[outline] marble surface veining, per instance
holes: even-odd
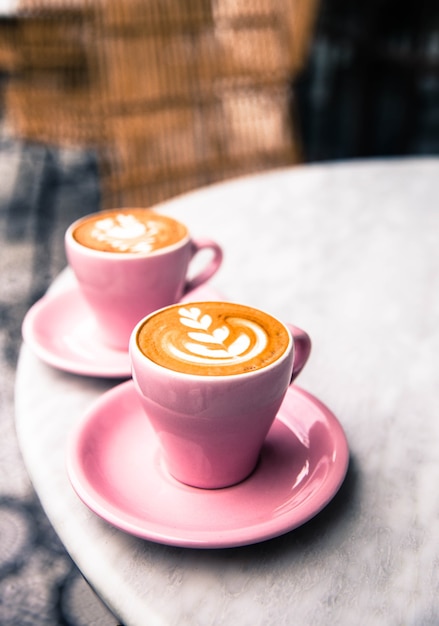
[[[74,559],[102,597],[127,625],[201,626],[238,624],[243,626],[352,624],[425,626],[439,623],[439,541],[437,531],[439,508],[439,392],[439,210],[437,206],[439,159],[356,162],[295,168],[225,184],[169,202],[162,209],[186,222],[195,235],[211,235],[225,247],[224,265],[211,283],[232,299],[257,306],[308,330],[313,340],[313,354],[297,383],[321,399],[336,415],[346,431],[351,455],[347,478],[332,502],[309,523],[283,536],[252,546],[219,550],[194,550],[165,546],[138,539],[113,528],[89,511],[71,490],[65,469],[65,451],[70,429],[94,399],[118,382],[75,376],[44,365],[24,346],[20,359],[17,382],[17,429],[26,464],[49,518]]]

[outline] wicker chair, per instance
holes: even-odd
[[[5,96],[5,108],[9,126],[14,134],[25,139],[57,145],[91,146],[98,151],[104,206],[151,205],[182,192],[216,181],[269,168],[297,163],[301,160],[300,137],[294,119],[294,80],[306,60],[317,8],[317,0],[88,0],[78,1],[20,0],[18,14],[0,25],[11,45],[0,47],[0,58],[10,74]]]

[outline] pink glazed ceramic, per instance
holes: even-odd
[[[176,244],[152,252],[140,253],[125,253],[94,250],[78,243],[74,238],[72,233],[81,219],[69,226],[65,236],[65,244],[67,259],[76,277],[83,295],[94,314],[97,321],[97,331],[102,342],[112,349],[127,351],[130,335],[137,322],[146,315],[155,310],[179,301],[181,297],[208,280],[220,267],[222,260],[222,250],[217,243],[209,239],[192,239],[189,234]],[[207,265],[188,281],[187,276],[190,262],[198,252],[206,249],[211,250],[212,256]]]
[[[130,341],[130,354],[134,384],[145,412],[159,438],[165,463],[170,474],[182,483],[201,488],[221,488],[241,482],[252,473],[256,466],[263,443],[281,405],[290,384],[298,375],[307,361],[311,348],[311,342],[307,333],[291,325],[283,325],[288,334],[288,345],[282,356],[268,366],[248,372],[230,375],[196,375],[175,371],[157,364],[145,356],[138,346],[138,332],[146,320],[142,320],[133,331]]]

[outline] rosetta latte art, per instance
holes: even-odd
[[[87,216],[80,221],[74,231],[73,236],[80,244],[89,248],[107,252],[145,254],[149,254],[175,244],[183,240],[188,234],[186,227],[170,217],[155,213],[149,209],[135,208],[112,210]]]
[[[113,248],[119,251],[148,252],[153,249],[159,230],[157,223],[151,221],[144,223],[140,221],[133,215],[118,214],[113,217],[104,218],[95,222],[91,235],[99,242],[104,242]]]
[[[159,365],[178,372],[204,376],[224,376],[242,374],[263,368],[277,361],[287,350],[290,345],[290,334],[283,324],[268,314],[251,307],[225,301],[219,302],[204,301],[174,305],[158,311],[147,318],[137,332],[137,343],[142,353],[152,361]]]
[[[223,325],[212,329],[212,317],[207,314],[203,314],[198,307],[179,308],[180,321],[183,326],[195,329],[192,331],[188,331],[186,335],[180,332],[172,333],[172,340],[164,347],[178,358],[194,363],[210,365],[226,365],[250,360],[260,355],[267,345],[267,336],[263,328],[251,320],[235,317],[228,319],[229,324],[240,330],[236,337],[230,342],[231,330],[229,326]]]
[[[114,216],[104,218],[95,222],[94,227],[91,233],[93,238],[98,242],[102,242],[116,251],[123,252],[145,253],[153,251],[157,246],[161,238],[166,237],[165,226],[154,220],[147,220],[141,221],[134,215],[117,214]]]

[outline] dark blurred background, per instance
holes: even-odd
[[[37,22],[44,27],[40,41],[25,36],[26,48],[17,63],[14,42],[18,26],[17,16],[6,12],[0,16],[0,341],[1,352],[0,400],[0,623],[10,626],[113,625],[117,623],[96,598],[64,550],[40,506],[23,466],[14,431],[14,376],[21,340],[21,324],[26,311],[43,293],[65,265],[62,237],[66,226],[77,217],[102,207],[102,153],[90,141],[80,142],[87,133],[88,115],[79,115],[68,129],[78,133],[73,142],[53,141],[62,135],[56,127],[65,112],[59,105],[50,113],[48,126],[32,126],[26,134],[15,133],[8,120],[6,86],[11,84],[11,66],[18,78],[14,96],[20,99],[21,113],[35,114],[41,92],[35,76],[61,97],[63,86],[75,95],[88,86],[90,72],[83,73],[83,52],[63,46],[63,55],[53,55],[52,18],[41,20],[41,8],[36,0],[28,0],[37,7]],[[428,0],[321,0],[305,42],[303,61],[288,85],[288,99],[295,127],[293,144],[280,141],[271,161],[249,161],[249,168],[360,158],[439,155],[439,1]],[[130,155],[142,149],[137,125],[141,111],[145,120],[160,113],[163,100],[147,101],[123,102],[124,119],[120,118],[121,105],[108,100],[101,112],[118,122],[108,129],[120,129],[131,114],[136,124],[128,127],[128,150],[123,144],[125,136],[118,137],[126,161],[113,170],[113,189],[127,185],[144,192],[142,198],[154,198],[150,176],[158,176],[157,172],[141,167],[135,180]],[[167,196],[209,179],[217,164],[214,160],[199,179],[186,177],[182,187],[173,186],[177,178],[172,175],[164,191]],[[240,90],[235,109],[232,91],[225,104],[234,121],[248,120],[247,103]],[[265,102],[278,102],[279,87],[264,75]],[[114,21],[105,39],[106,43],[131,34]],[[259,130],[267,120],[263,106],[255,117],[253,129]],[[178,0],[180,7],[207,6],[207,0]],[[182,95],[171,101],[171,114],[185,107]],[[261,3],[259,29],[271,24]],[[306,13],[313,0],[291,0]],[[240,22],[239,38],[248,35],[248,23]],[[70,29],[73,15],[62,11],[62,18]],[[272,137],[264,134],[261,155]],[[157,157],[169,152],[157,143]],[[127,5],[122,1],[110,3],[117,9]],[[77,44],[80,31],[74,30],[72,42]],[[277,118],[272,118],[268,129],[277,127]],[[212,103],[207,101],[206,115],[212,112]],[[18,120],[25,129],[29,119],[22,118]],[[21,87],[31,84],[34,91],[27,92]],[[166,118],[178,127],[178,117]],[[118,78],[125,78],[123,63]],[[176,73],[171,74],[170,84],[175,84]],[[250,142],[248,156],[253,156]],[[205,125],[204,133],[213,129]]]
[[[299,123],[304,149],[304,159],[309,162],[326,160],[408,155],[439,154],[439,3],[434,0],[403,1],[399,0],[322,0],[318,13],[309,59],[296,83]]]

